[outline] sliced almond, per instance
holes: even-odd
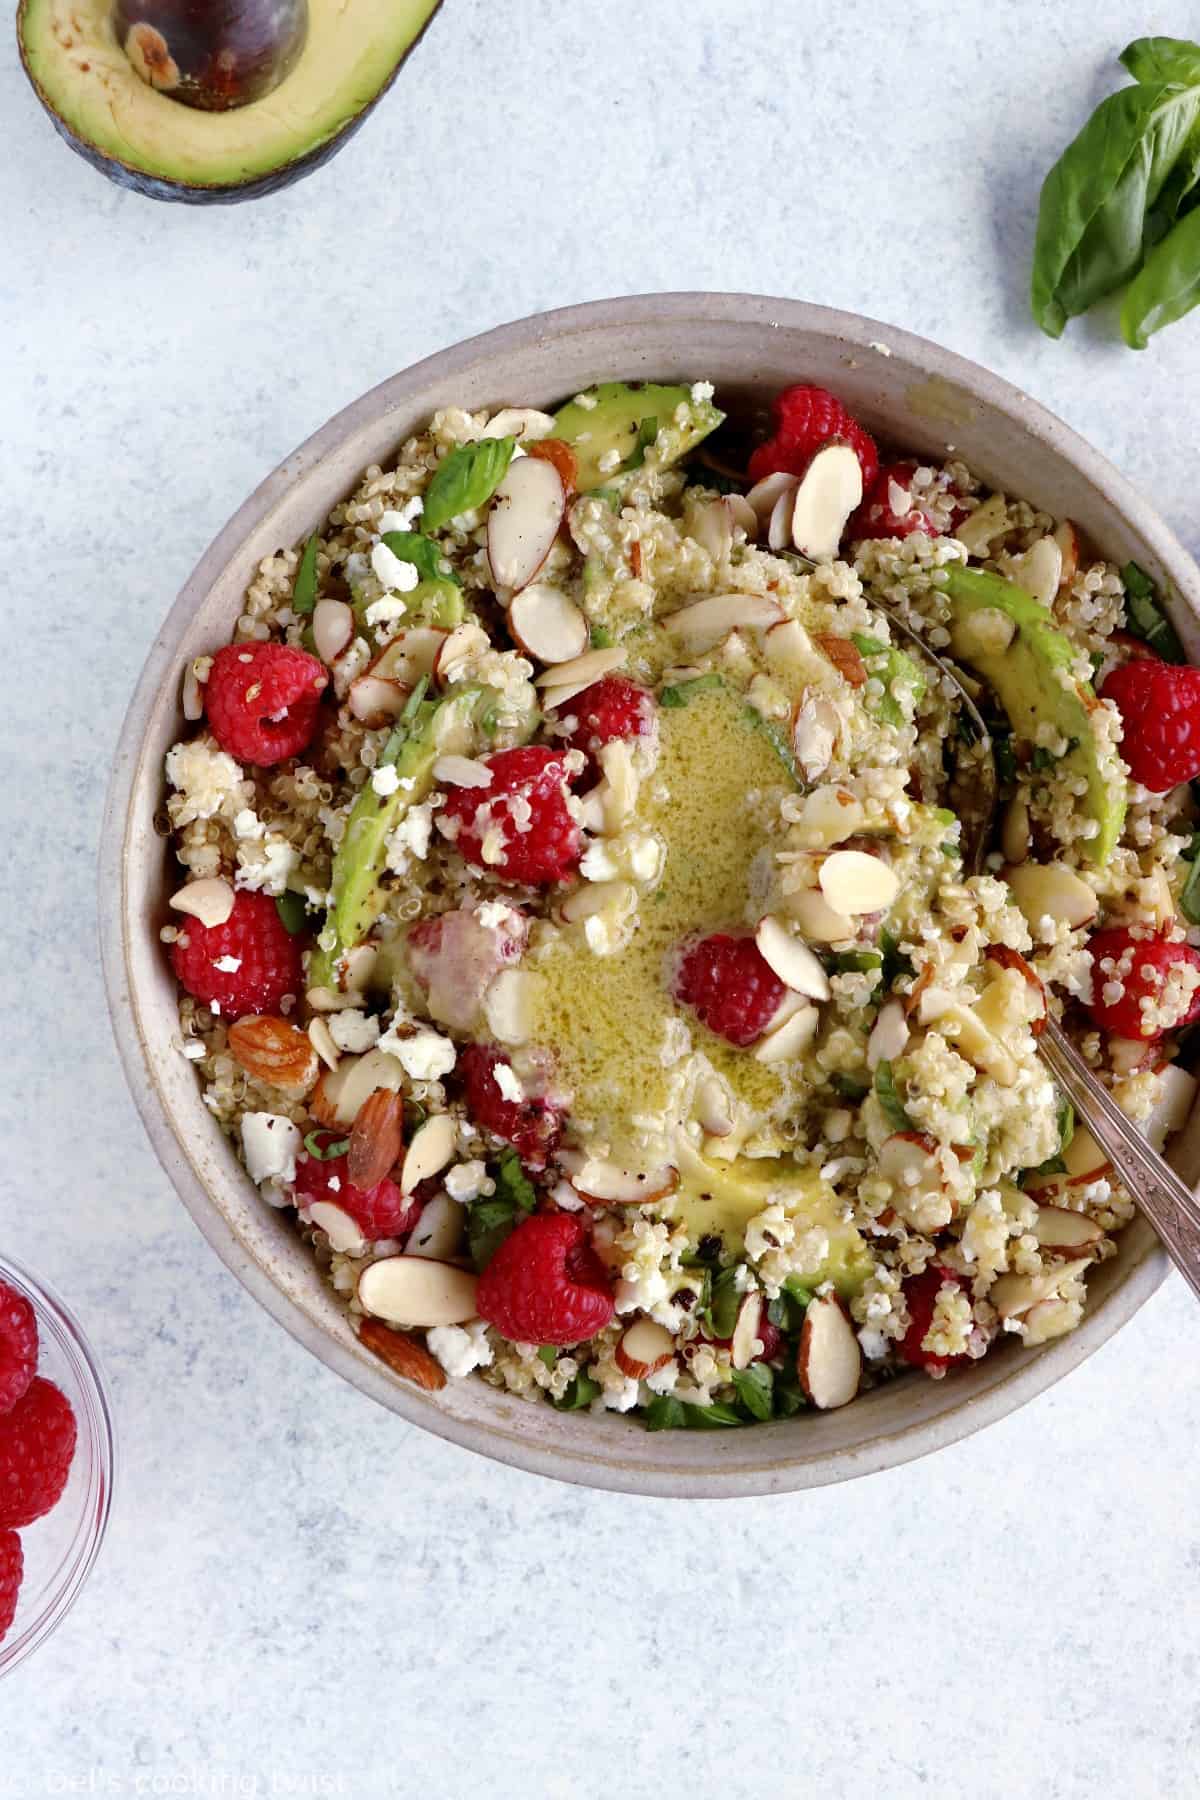
[[[330,1069],[336,1069],[340,1060],[341,1053],[333,1038],[328,1024],[323,1017],[317,1016],[310,1020],[307,1030],[309,1040],[321,1061]]]
[[[360,1342],[402,1378],[427,1391],[437,1391],[445,1387],[447,1378],[439,1363],[426,1346],[415,1338],[395,1330],[375,1319],[365,1318],[359,1323],[358,1334]]]
[[[190,722],[198,722],[203,715],[204,708],[203,686],[196,672],[196,659],[191,659],[185,667],[182,684],[181,703],[184,718]]]
[[[1027,858],[1031,849],[1032,837],[1029,809],[1025,796],[1018,791],[1010,800],[1005,810],[1001,824],[1000,847],[1006,861],[1012,865],[1022,864]]]
[[[372,1189],[389,1176],[403,1152],[403,1098],[397,1090],[377,1089],[363,1103],[354,1119],[347,1154],[347,1175],[353,1185],[364,1190]]]
[[[500,409],[489,421],[481,434],[482,438],[514,437],[518,443],[537,441],[551,435],[555,429],[554,417],[538,409],[509,407]]]
[[[1026,1345],[1032,1347],[1064,1335],[1073,1330],[1079,1322],[1080,1306],[1057,1296],[1052,1296],[1034,1304],[1024,1316],[1024,1341]]]
[[[899,893],[900,881],[893,869],[880,858],[859,850],[837,850],[822,861],[818,876],[822,892],[829,905],[837,912],[854,917],[888,910]]]
[[[524,588],[536,575],[548,556],[562,523],[566,497],[562,479],[553,463],[539,458],[523,457],[514,460],[497,488],[490,505],[487,522],[487,554],[494,582],[513,593]]]
[[[567,663],[552,666],[535,679],[535,686],[545,689],[542,696],[544,707],[549,711],[562,707],[605,675],[623,666],[627,662],[628,652],[623,646],[612,646],[588,651]]]
[[[782,621],[785,615],[778,603],[767,595],[726,593],[710,596],[682,608],[664,620],[665,628],[683,643],[689,652],[696,653],[712,648],[721,642],[734,630],[761,629]]]
[[[355,717],[370,729],[379,729],[398,718],[409,696],[409,690],[397,682],[366,673],[351,683],[348,695],[348,704]]]
[[[758,525],[757,516],[747,497],[735,492],[725,496],[725,503],[729,508],[735,528],[741,530],[748,541],[753,541],[757,533]]]
[[[494,975],[484,993],[483,1008],[485,1018],[492,1035],[503,1045],[518,1046],[528,1042],[533,1032],[533,1007],[538,977],[529,971],[514,967],[502,969]]]
[[[315,604],[312,617],[313,642],[317,654],[327,665],[332,664],[351,642],[355,631],[355,618],[352,608],[343,601],[335,599],[320,599]]]
[[[874,1071],[881,1061],[893,1061],[902,1055],[908,1043],[910,1032],[902,1001],[893,999],[886,1002],[880,1009],[868,1038],[866,1049],[868,1070]]]
[[[1055,1285],[1062,1277],[1058,1270],[1035,1275],[1012,1272],[1000,1276],[988,1291],[988,1299],[1002,1319],[1019,1318],[1038,1302],[1048,1297],[1053,1291]]]
[[[219,876],[190,882],[169,899],[169,904],[173,909],[196,918],[204,927],[211,929],[226,923],[232,914],[235,902],[234,888]]]
[[[862,469],[856,452],[846,443],[829,441],[816,451],[798,486],[792,503],[791,538],[795,548],[806,557],[817,560],[836,557],[847,522],[863,499]]]
[[[1006,530],[1008,521],[1007,498],[997,491],[983,501],[956,529],[955,536],[968,550],[972,556],[985,556],[992,541]]]
[[[766,530],[768,548],[776,552],[792,547],[792,527],[795,495],[799,485],[798,480],[794,485],[782,492],[771,511]]]
[[[754,1047],[754,1057],[760,1062],[769,1064],[789,1060],[803,1053],[815,1038],[820,1016],[816,1006],[796,994],[792,998],[798,1003],[782,1018],[772,1022],[772,1026]]]
[[[759,922],[755,936],[756,945],[766,964],[786,987],[815,1001],[824,1002],[830,998],[831,991],[827,974],[812,950],[791,932],[783,921],[772,915],[767,915]]]
[[[865,821],[865,811],[860,801],[840,784],[825,784],[811,790],[803,799],[793,823],[791,836],[797,847],[812,852],[829,851],[860,831]]]
[[[352,1126],[363,1103],[380,1087],[397,1092],[403,1088],[406,1078],[402,1063],[388,1052],[376,1048],[360,1056],[343,1056],[337,1067],[322,1074],[310,1099],[310,1108],[321,1124],[329,1128]]]
[[[1148,1117],[1140,1121],[1139,1128],[1153,1149],[1161,1152],[1169,1139],[1187,1123],[1196,1097],[1198,1084],[1195,1078],[1177,1064],[1172,1063],[1159,1070],[1160,1092]]]
[[[782,496],[798,487],[800,478],[785,471],[774,471],[750,487],[744,499],[753,512],[760,533],[765,530],[777,503]]]
[[[397,1255],[374,1261],[360,1274],[357,1293],[360,1305],[367,1312],[394,1325],[421,1328],[464,1323],[476,1316],[477,1276],[455,1266],[426,1258]]]
[[[1078,570],[1082,555],[1080,537],[1076,525],[1069,519],[1064,519],[1056,526],[1053,536],[1060,549],[1062,560],[1060,587],[1068,587],[1073,580]]]
[[[814,644],[835,668],[847,684],[856,688],[865,686],[869,678],[865,662],[861,652],[852,640],[835,633],[818,632],[813,637]]]
[[[492,647],[488,634],[478,625],[471,621],[465,621],[441,637],[432,667],[433,678],[442,689],[453,681],[466,664],[489,652]]]
[[[727,560],[733,544],[734,516],[732,508],[727,498],[718,498],[695,507],[690,516],[690,534],[716,564]],[[749,508],[752,528],[757,529],[753,511]]]
[[[752,1289],[741,1298],[730,1342],[730,1360],[733,1368],[741,1370],[747,1368],[754,1359],[763,1311],[762,1294]]]
[[[645,1171],[626,1167],[608,1159],[589,1157],[579,1151],[560,1152],[559,1160],[571,1185],[581,1198],[591,1203],[605,1205],[640,1204],[661,1198],[676,1190],[679,1180],[678,1170],[668,1163]]]
[[[420,1216],[404,1247],[404,1256],[435,1261],[449,1261],[459,1254],[463,1243],[466,1218],[465,1208],[443,1191],[432,1197],[421,1210]]]
[[[318,1077],[318,1056],[307,1034],[283,1018],[260,1013],[239,1019],[230,1027],[228,1041],[230,1053],[243,1069],[255,1080],[278,1088],[295,1098],[305,1095]]]
[[[441,628],[429,626],[415,626],[402,631],[383,648],[368,667],[365,675],[393,681],[406,688],[412,688],[422,677],[434,675],[439,658],[452,634]]]
[[[878,1175],[892,1183],[904,1202],[915,1200],[926,1201],[943,1193],[946,1185],[935,1141],[920,1132],[902,1131],[891,1134],[881,1145],[877,1155]],[[947,1221],[952,1209],[947,1197]],[[905,1206],[898,1200],[897,1209],[903,1211]]]
[[[971,1005],[955,1000],[941,1010],[937,1020],[938,1028],[956,1050],[979,1070],[991,1076],[1000,1086],[1011,1087],[1016,1083],[1019,1072],[1018,1064],[1010,1052]]]
[[[823,1411],[845,1406],[856,1397],[862,1370],[862,1353],[848,1313],[840,1297],[834,1291],[815,1297],[806,1310],[797,1353],[797,1374],[804,1392],[812,1404]]]
[[[1098,1179],[1106,1174],[1110,1166],[1105,1153],[1087,1126],[1077,1124],[1070,1141],[1062,1153],[1067,1175],[1073,1178]]]
[[[367,1246],[367,1242],[358,1223],[343,1209],[334,1203],[326,1201],[314,1201],[306,1208],[311,1224],[325,1232],[331,1247],[336,1253],[354,1256],[363,1254]]]
[[[1038,1206],[1034,1229],[1034,1233],[1040,1246],[1068,1259],[1090,1253],[1101,1240],[1103,1234],[1100,1227],[1086,1215],[1051,1205]]]
[[[1048,536],[1038,540],[1027,550],[1014,560],[1011,579],[1044,607],[1049,608],[1058,594],[1063,572],[1063,555],[1061,547],[1055,537]]]
[[[824,773],[832,760],[840,733],[840,717],[833,703],[824,696],[811,695],[797,707],[792,724],[792,741],[794,753],[807,779],[813,782]]]
[[[667,1328],[644,1316],[628,1327],[616,1344],[613,1358],[623,1373],[631,1379],[640,1380],[664,1367],[673,1360],[675,1349],[674,1340]]]
[[[578,658],[587,647],[589,636],[588,622],[580,610],[561,590],[544,583],[531,583],[515,596],[508,610],[507,621],[510,633],[518,646],[527,656],[546,664],[560,665]]]
[[[485,763],[477,759],[451,753],[437,758],[433,766],[433,776],[436,784],[478,789],[490,787],[494,779],[492,771]]]
[[[1057,923],[1064,922],[1075,930],[1098,916],[1099,904],[1095,891],[1078,875],[1063,863],[1024,863],[1004,870],[1014,900],[1036,937],[1041,920],[1048,918]]]
[[[598,882],[586,882],[571,892],[559,907],[560,916],[569,923],[578,923],[590,917],[610,912],[615,919],[626,919],[636,910],[638,897],[636,887],[631,883],[619,880]]]
[[[707,1075],[697,1083],[693,1106],[694,1116],[708,1136],[723,1138],[732,1133],[734,1124],[732,1099],[724,1082],[718,1075]]]
[[[805,889],[787,896],[786,906],[805,938],[814,943],[837,943],[852,939],[857,929],[853,919],[832,907],[818,889]]]
[[[414,1133],[405,1153],[399,1185],[403,1195],[411,1194],[420,1183],[440,1173],[454,1159],[457,1142],[457,1124],[452,1114],[442,1113],[427,1117]]]

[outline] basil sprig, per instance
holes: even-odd
[[[1151,332],[1180,317],[1200,300],[1200,227],[1194,221],[1200,201],[1200,45],[1162,37],[1135,40],[1120,59],[1136,81],[1104,100],[1047,176],[1041,192],[1030,298],[1034,317],[1048,336],[1059,337],[1069,319],[1132,281],[1121,320],[1127,343],[1143,348]]]
[[[382,534],[380,541],[400,559],[414,565],[423,580],[451,582],[461,585],[457,576],[439,548],[431,539],[419,533],[404,531],[390,531]]]
[[[313,533],[308,539],[302,552],[295,579],[290,610],[299,615],[309,615],[314,611],[317,594],[317,567],[318,533]]]
[[[480,507],[491,497],[507,470],[515,448],[515,438],[497,437],[463,445],[450,452],[439,465],[431,479],[425,497],[422,521],[425,532],[434,532],[459,515]]]

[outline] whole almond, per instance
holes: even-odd
[[[815,633],[812,639],[850,685],[857,688],[866,685],[868,674],[864,660],[856,645],[850,640],[833,634]]]
[[[348,1178],[353,1185],[362,1189],[371,1189],[389,1175],[403,1151],[403,1098],[398,1092],[380,1087],[369,1096],[358,1111],[350,1135],[347,1166]]]
[[[230,1028],[228,1042],[231,1053],[246,1073],[261,1082],[297,1096],[307,1093],[317,1078],[318,1059],[312,1044],[305,1032],[284,1019],[268,1015],[243,1017]]]
[[[375,1319],[365,1318],[359,1323],[359,1340],[401,1377],[426,1390],[437,1391],[446,1385],[446,1376],[439,1363],[417,1337],[396,1330]]]

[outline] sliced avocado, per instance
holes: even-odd
[[[873,1268],[873,1258],[858,1230],[841,1219],[835,1191],[814,1170],[799,1167],[787,1158],[742,1158],[718,1165],[703,1157],[682,1137],[674,1157],[680,1173],[680,1187],[664,1204],[664,1212],[683,1223],[694,1243],[709,1234],[720,1234],[728,1251],[741,1249],[747,1222],[762,1210],[783,1190],[787,1190],[790,1210],[796,1211],[805,1224],[828,1234],[827,1254],[811,1269],[794,1271],[798,1280],[812,1287],[831,1280],[845,1298],[858,1294]]]
[[[1008,716],[1016,737],[1036,746],[1039,726],[1050,725],[1071,745],[1059,765],[1083,776],[1087,784],[1084,808],[1100,829],[1084,846],[1089,858],[1101,865],[1107,862],[1119,839],[1125,816],[1126,782],[1115,753],[1096,729],[1095,717],[1100,705],[1091,686],[1071,673],[1078,656],[1067,637],[1056,628],[1051,614],[1022,588],[993,573],[948,567],[946,589],[952,605],[953,652],[988,681]],[[970,626],[971,617],[991,609],[1016,623],[1016,633],[1006,645],[988,648],[986,633]]]
[[[307,0],[307,29],[297,45],[293,15],[304,10],[263,0],[189,7],[171,0],[19,0],[18,39],[25,70],[57,129],[71,147],[113,181],[153,198],[199,203],[242,200],[274,191],[318,167],[340,148],[383,94],[431,19],[440,0]],[[221,92],[192,75],[206,29],[213,33],[208,60],[220,77]],[[253,41],[275,31],[274,66],[264,73]],[[241,65],[220,33],[240,30],[249,49]]]
[[[691,387],[613,382],[600,384],[586,393],[587,405],[576,399],[561,407],[555,416],[554,435],[571,444],[578,463],[577,485],[580,492],[588,492],[641,465],[647,448],[653,443],[660,466],[667,466],[681,459],[722,423],[724,416],[708,399],[694,399]],[[600,461],[615,450],[617,462]]]
[[[868,710],[886,724],[898,728],[909,722],[911,711],[915,711],[925,693],[927,684],[924,674],[917,662],[903,651],[869,634],[852,633],[852,640],[864,659],[869,675],[881,683],[884,691],[878,700],[867,700]],[[911,709],[907,710],[893,691],[893,684],[897,683],[911,695]]]
[[[414,589],[403,595],[405,610],[402,621],[404,628],[424,626],[450,630],[464,621],[465,609],[462,589],[454,583],[438,580],[421,580]],[[357,592],[351,603],[360,631],[368,631],[365,616],[370,602]]]

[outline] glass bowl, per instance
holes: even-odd
[[[0,1252],[0,1278],[28,1300],[35,1311],[40,1337],[39,1375],[59,1386],[74,1408],[78,1429],[77,1447],[67,1485],[55,1509],[20,1532],[25,1566],[15,1619],[0,1643],[0,1678],[13,1671],[45,1641],[66,1616],[94,1566],[105,1534],[111,1509],[116,1461],[116,1449],[111,1404],[96,1357],[75,1317],[56,1293],[21,1265]]]

